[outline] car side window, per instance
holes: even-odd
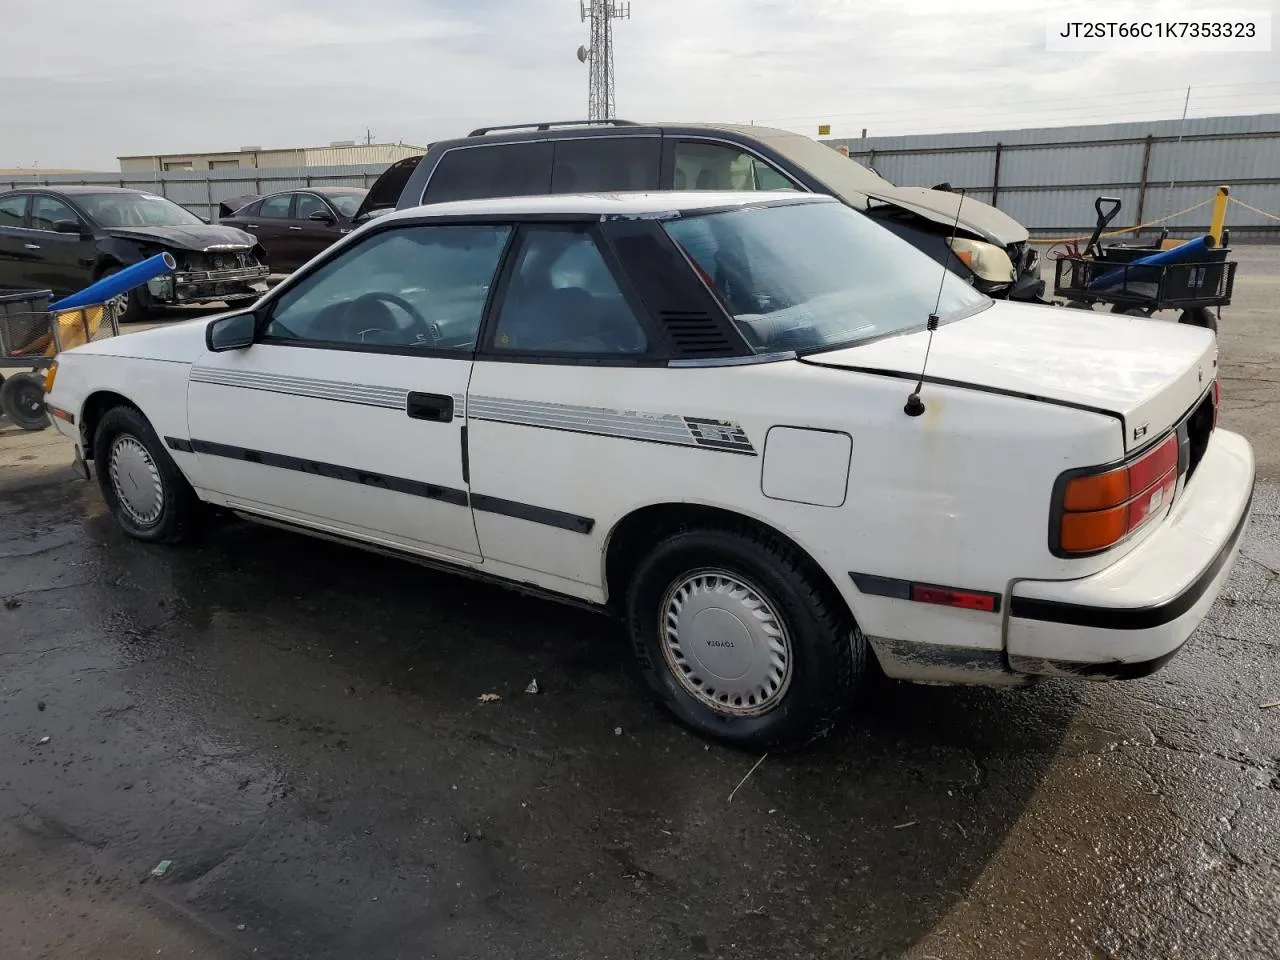
[[[552,145],[548,142],[514,143],[476,147],[454,148],[444,153],[430,177],[423,196],[423,203],[431,203],[506,196],[542,195],[550,192],[552,164]]]
[[[55,224],[60,221],[68,221],[78,224],[82,222],[78,214],[66,203],[53,197],[38,195],[32,198],[31,223],[31,228],[51,232],[55,230]]]
[[[528,226],[522,234],[516,260],[494,328],[491,347],[497,352],[540,353],[550,355],[635,355],[647,353],[650,343],[643,327],[623,293],[591,234],[584,228],[560,226]]]
[[[274,303],[263,336],[272,342],[343,344],[470,352],[474,349],[489,291],[512,228],[505,225],[415,225],[379,231],[308,274]]]
[[[23,228],[28,202],[28,195],[21,194],[0,199],[0,227]]]
[[[557,141],[554,146],[554,162],[551,193],[657,190],[659,186],[661,159],[661,140],[657,137],[595,137]]]
[[[263,218],[282,219],[289,218],[293,194],[283,194],[263,199],[258,215]]]
[[[746,151],[728,145],[694,141],[677,141],[674,147],[674,189],[708,190],[761,191],[796,189],[795,184],[779,171]]]
[[[295,219],[307,219],[313,214],[319,212],[329,213],[329,209],[325,202],[315,195],[306,193],[297,193]]]

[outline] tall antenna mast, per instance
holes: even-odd
[[[588,119],[593,121],[614,119],[615,105],[615,92],[612,26],[614,20],[630,19],[631,3],[617,0],[579,0],[581,20],[590,24],[590,46],[579,46],[577,54],[579,61],[589,64],[589,86]]]

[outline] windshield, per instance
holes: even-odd
[[[79,194],[76,199],[94,221],[105,227],[136,227],[201,225],[205,222],[172,201],[156,195],[125,193]]]
[[[836,202],[808,202],[688,216],[664,224],[668,233],[700,267],[757,353],[819,351],[924,326],[936,303],[941,320],[973,313],[992,301],[925,254],[862,214]]]
[[[338,211],[342,215],[349,218],[353,217],[365,195],[363,191],[346,194],[328,194],[327,199]]]
[[[768,145],[822,183],[823,190],[852,203],[860,203],[864,195],[893,187],[891,182],[827,145],[797,134],[784,133],[780,135],[760,138]]]

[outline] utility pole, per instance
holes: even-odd
[[[588,120],[613,119],[616,106],[615,97],[612,21],[630,19],[631,3],[614,0],[579,0],[581,20],[590,24],[590,45],[578,48],[578,60],[589,64]]]
[[[366,145],[372,144],[373,140],[373,135],[370,128],[366,127]]]

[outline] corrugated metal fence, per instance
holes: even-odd
[[[827,141],[834,146],[848,145],[850,156],[899,185],[933,186],[943,182],[968,190],[971,197],[994,204],[1041,236],[1088,233],[1095,221],[1094,199],[1101,194],[1120,198],[1123,205],[1112,229],[1132,226],[1168,216],[1212,197],[1220,184],[1230,185],[1232,197],[1279,218],[1274,220],[1233,203],[1226,221],[1238,240],[1264,233],[1280,237],[1280,114],[1260,115],[941,135],[886,137]],[[1210,205],[1167,221],[1176,235],[1205,231],[1210,221]]]
[[[851,156],[898,184],[932,186],[943,181],[1001,209],[1042,237],[1088,233],[1094,222],[1093,200],[1100,195],[1118,196],[1124,205],[1113,229],[1160,219],[1211,198],[1219,184],[1230,184],[1233,198],[1274,216],[1269,217],[1232,204],[1227,220],[1237,239],[1280,237],[1280,137],[1280,114],[971,133],[826,141],[833,146],[848,145]],[[214,218],[219,201],[239,195],[266,193],[306,186],[345,185],[368,187],[385,168],[385,163],[302,168],[268,168],[180,172],[62,174],[0,179],[0,189],[31,183],[82,183],[139,187],[163,194],[202,216]],[[1205,231],[1211,213],[1207,205],[1168,221],[1176,236]]]
[[[218,204],[223,200],[248,194],[264,194],[310,186],[344,186],[369,187],[386,168],[388,164],[361,164],[302,168],[286,167],[245,168],[188,172],[90,173],[39,175],[37,170],[31,177],[17,177],[7,174],[0,180],[0,190],[36,184],[87,184],[141,189],[165,196],[200,216],[216,220]]]

